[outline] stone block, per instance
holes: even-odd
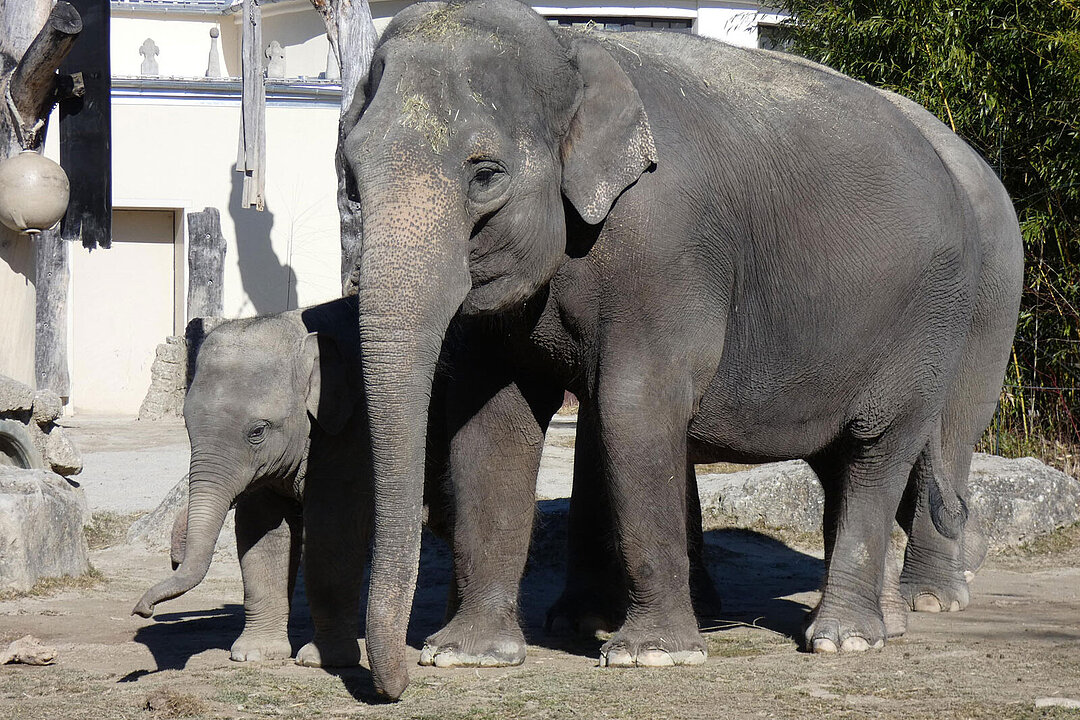
[[[998,549],[1021,544],[1037,536],[1080,521],[1080,481],[1052,468],[1033,458],[1010,459],[975,453],[969,478],[969,505],[991,547]],[[707,525],[791,530],[802,533],[820,533],[822,528],[823,494],[816,476],[807,464],[800,460],[762,465],[748,470],[727,474],[701,474],[698,479],[703,515]]]
[[[154,510],[135,521],[128,531],[127,543],[145,546],[153,550],[163,550],[167,555],[171,548],[173,526],[178,512],[186,512],[189,489],[188,477],[185,475],[169,492]],[[230,558],[236,558],[234,511],[230,509],[227,515],[215,547],[215,555]]]
[[[60,416],[63,406],[63,402],[58,394],[51,390],[46,389],[36,391],[33,398],[32,419],[40,426],[45,426],[54,421]]]
[[[24,412],[32,409],[34,398],[34,391],[28,386],[4,375],[0,375],[0,414]]]
[[[46,462],[54,472],[66,477],[79,474],[83,468],[83,462],[80,454],[61,427],[53,425],[47,435],[44,454]]]
[[[970,491],[970,505],[982,524],[982,529],[992,548],[998,548],[1020,545],[1038,536],[1080,521],[1080,481],[1031,457],[1011,459],[977,453],[973,460],[969,483]]]
[[[44,470],[28,470],[0,467],[0,589],[21,591],[30,589],[41,578],[82,575],[89,570],[88,553],[83,527],[87,509],[82,492],[60,476]]]

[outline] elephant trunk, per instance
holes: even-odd
[[[132,613],[147,618],[152,616],[157,603],[178,597],[198,585],[208,572],[217,538],[236,493],[222,489],[231,486],[225,479],[206,472],[197,472],[193,469],[190,478],[190,494],[187,510],[187,533],[182,562],[171,576],[149,589],[138,602]]]
[[[435,211],[440,194],[417,183],[402,201],[368,200],[372,195],[364,195],[365,234],[359,274],[359,307],[363,381],[370,420],[375,504],[375,523],[367,620],[367,648],[376,691],[391,699],[397,699],[410,681],[405,660],[406,632],[418,572],[428,409],[435,368],[448,325],[470,288],[463,231],[459,248],[453,241],[446,214]]]

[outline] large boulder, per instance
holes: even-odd
[[[184,513],[186,517],[189,488],[188,478],[186,474],[169,492],[154,510],[138,519],[130,527],[127,537],[127,543],[143,545],[151,550],[169,553],[173,544],[173,529],[178,513]],[[215,557],[236,558],[234,510],[230,510],[227,515],[215,547]]]
[[[0,589],[24,591],[29,589],[41,578],[82,575],[89,570],[88,551],[83,529],[87,508],[82,492],[60,476],[45,470],[30,470],[0,466]]]
[[[66,436],[63,428],[56,423],[62,412],[63,400],[52,390],[35,390],[6,376],[0,375],[0,466],[12,466],[25,469],[51,468],[54,472],[66,477],[78,474],[83,468],[81,456],[75,447]]]
[[[969,478],[970,504],[992,549],[1019,545],[1034,537],[1080,521],[1080,481],[1033,458],[1010,459],[975,453]],[[700,474],[698,479],[703,515],[710,527],[729,526],[786,530],[809,534],[821,533],[823,496],[819,482],[809,466],[801,460],[768,464],[729,474]]]

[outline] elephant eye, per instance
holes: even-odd
[[[494,211],[497,207],[491,207],[503,201],[509,187],[509,175],[501,163],[493,160],[483,159],[471,161],[471,172],[468,185],[468,198],[473,210],[482,214]]]
[[[262,420],[254,424],[249,430],[247,434],[247,438],[248,442],[254,445],[260,444],[265,438],[270,425],[268,421]]]

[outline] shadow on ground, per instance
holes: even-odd
[[[818,589],[823,571],[823,560],[792,548],[768,535],[748,530],[728,529],[705,532],[705,557],[724,604],[719,618],[707,622],[703,630],[719,630],[740,624],[755,624],[798,640],[809,606],[787,597]],[[593,639],[576,640],[549,636],[543,631],[546,612],[562,592],[565,569],[567,499],[539,502],[537,528],[522,589],[521,619],[529,643],[588,657],[598,657],[600,641]],[[154,656],[158,670],[183,669],[194,655],[210,649],[228,650],[243,628],[243,607],[231,603],[215,609],[158,614],[154,623],[140,628],[134,640],[146,646]],[[409,645],[420,649],[425,638],[442,627],[451,577],[451,555],[446,543],[424,530],[420,571],[407,638]],[[293,605],[289,634],[294,653],[311,637],[312,628],[301,576]],[[372,692],[370,672],[365,668],[328,669],[356,699],[369,703],[379,700]],[[153,671],[142,670],[120,679],[121,683],[135,681]],[[361,623],[366,608],[360,607]]]

